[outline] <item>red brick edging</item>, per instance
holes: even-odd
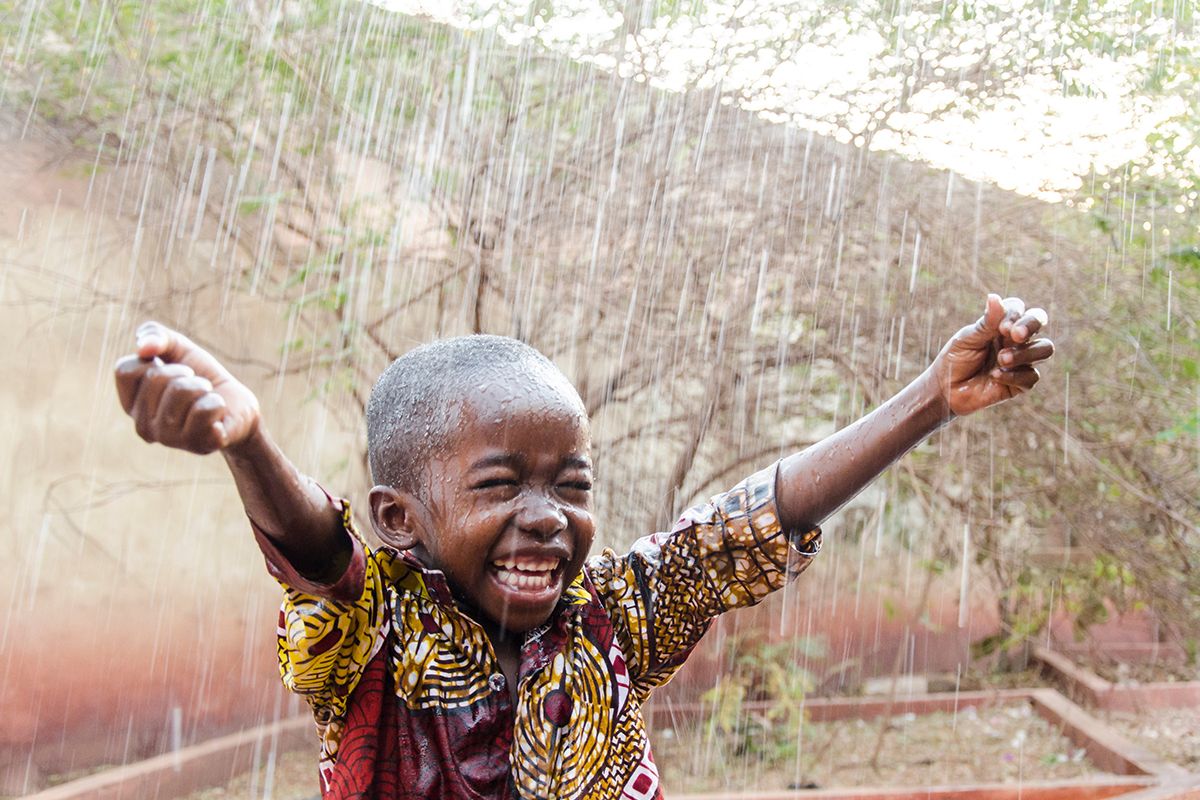
[[[1095,708],[1111,711],[1138,712],[1153,709],[1164,709],[1184,707],[1200,707],[1200,681],[1160,682],[1133,685],[1115,684],[1078,665],[1062,654],[1037,646],[1033,652],[1033,658],[1049,673],[1065,686],[1067,695],[1074,700]]]

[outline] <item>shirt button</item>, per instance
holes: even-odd
[[[495,673],[490,676],[488,680],[489,687],[495,692],[499,692],[504,690],[506,686],[506,679],[504,675],[500,673]]]

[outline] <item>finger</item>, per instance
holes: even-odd
[[[213,390],[209,380],[193,375],[171,379],[165,387],[159,400],[153,424],[161,440],[173,443],[182,438],[184,423],[193,404],[200,398]]]
[[[208,379],[215,384],[231,378],[230,374],[214,357],[183,334],[154,321],[147,321],[137,328],[138,355],[143,358],[160,357],[165,363],[180,363],[192,368],[194,372]]]
[[[1003,316],[998,325],[998,330],[1001,335],[1010,336],[1013,324],[1021,317],[1025,310],[1025,306],[1024,301],[1017,297],[1007,297],[1002,302],[1004,311]]]
[[[208,453],[219,449],[225,445],[225,431],[221,421],[227,409],[224,399],[213,391],[197,399],[191,406],[183,427],[183,436],[188,445],[188,449],[198,453]]]
[[[158,357],[167,363],[187,363],[192,352],[199,349],[193,342],[181,333],[155,321],[148,321],[140,324],[136,332],[137,349],[139,357],[146,359]]]
[[[986,331],[991,337],[999,332],[999,324],[1003,320],[1005,312],[1003,302],[998,294],[989,293],[986,300],[984,316],[978,321],[977,326],[981,331]]]
[[[128,414],[132,412],[134,401],[143,378],[147,370],[152,366],[151,362],[145,361],[134,355],[129,355],[119,359],[114,368],[114,375],[118,397],[124,411]]]
[[[1040,375],[1036,368],[1029,366],[1020,366],[1009,369],[995,369],[990,373],[992,378],[999,383],[1023,391],[1031,389],[1040,379]]]
[[[997,361],[1001,367],[1007,368],[1031,364],[1046,360],[1054,354],[1054,346],[1052,341],[1047,339],[1038,339],[1028,343],[1004,348],[997,354]]]
[[[164,364],[156,359],[151,362],[142,378],[129,413],[133,417],[138,434],[146,441],[157,441],[156,431],[154,425],[161,397],[171,379],[193,376],[192,370],[184,365],[176,364]]]
[[[172,331],[164,325],[155,321],[147,321],[138,326],[135,334],[137,354],[141,358],[147,360],[162,356],[170,345]]]
[[[999,295],[990,292],[987,296],[984,313],[975,323],[966,326],[957,331],[951,340],[970,349],[982,349],[990,346],[990,343],[999,335],[998,326],[1003,317],[1004,311]]]
[[[1025,311],[1023,315],[1013,323],[1011,334],[1014,341],[1018,342],[1029,341],[1048,323],[1048,316],[1044,309],[1038,308],[1032,308]]]

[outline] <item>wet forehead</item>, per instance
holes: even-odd
[[[456,450],[497,447],[519,453],[527,450],[560,451],[586,457],[590,448],[590,430],[587,417],[580,405],[578,397],[555,386],[538,381],[505,380],[477,386],[470,396],[463,400],[451,439],[451,447]]]

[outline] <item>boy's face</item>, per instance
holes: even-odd
[[[463,406],[461,417],[443,452],[430,458],[426,499],[429,520],[416,555],[444,573],[457,596],[479,614],[502,629],[520,634],[548,621],[566,585],[579,574],[592,542],[590,434],[587,419],[570,400],[551,390],[532,391],[525,387],[491,385]]]

